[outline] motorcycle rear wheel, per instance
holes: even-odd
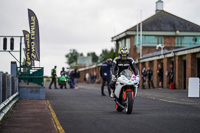
[[[133,102],[132,93],[130,90],[128,93],[127,91],[127,96],[126,105],[126,109],[125,109],[127,114],[131,114],[132,112],[133,106]]]

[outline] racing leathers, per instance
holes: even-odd
[[[121,73],[119,72],[121,72],[126,69],[129,69],[130,66],[131,68],[134,72],[136,76],[139,76],[139,72],[138,69],[137,69],[134,61],[133,58],[129,57],[126,58],[128,59],[123,60],[119,57],[117,57],[113,60],[112,71],[112,80],[110,85],[111,89],[115,90],[116,77]]]

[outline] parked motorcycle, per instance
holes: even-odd
[[[66,85],[67,81],[67,79],[63,74],[60,78],[59,76],[58,83],[61,89],[62,89],[64,85],[65,89],[67,89],[67,85],[66,87],[67,83]]]
[[[115,93],[114,91],[115,97],[115,105],[116,109],[118,112],[122,112],[125,108],[125,110],[127,114],[131,114],[132,113],[133,105],[135,99],[137,94],[138,86],[140,78],[134,75],[130,70],[126,69],[120,73],[118,78],[117,79],[115,86]]]

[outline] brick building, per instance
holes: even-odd
[[[153,78],[154,86],[157,87],[158,87],[158,78],[157,74],[158,64],[162,64],[161,65],[163,69],[163,87],[165,88],[169,88],[168,80],[169,82],[169,80],[167,76],[165,76],[165,74],[170,68],[170,64],[173,64],[174,74],[174,79],[175,87],[178,89],[188,89],[188,81],[189,77],[199,77],[200,79],[200,45],[195,45],[193,46],[175,49],[170,51],[166,50],[165,50],[162,55],[161,52],[156,52],[142,56],[144,57],[137,60],[136,59],[137,66],[139,69],[141,71],[143,67],[150,67],[153,71]],[[140,75],[141,77],[141,72]]]
[[[182,47],[195,45],[200,43],[200,26],[181,18],[180,18],[163,10],[159,12],[150,17],[143,21],[142,22],[142,39],[141,41],[140,39],[140,35],[137,36],[137,25],[136,25],[121,33],[113,37],[112,36],[112,41],[114,41],[116,45],[116,49],[118,52],[119,47],[125,46],[129,48],[130,49],[129,53],[132,58],[136,59],[140,57],[140,44],[142,40],[142,56],[143,55],[158,51],[156,49],[156,45],[160,44],[164,45],[166,50],[170,50]],[[138,27],[140,27],[140,24],[138,24]],[[138,33],[139,35],[139,30]]]
[[[153,71],[154,75],[153,74],[154,79],[153,80],[155,87],[158,87],[158,78],[157,74],[158,64],[161,64],[163,67],[163,75],[165,75],[165,72],[169,70],[169,65],[173,63],[175,76],[174,80],[176,89],[188,89],[188,77],[200,77],[200,26],[182,18],[181,18],[163,10],[163,1],[159,0],[156,3],[156,13],[152,16],[142,21],[142,37],[140,37],[138,29],[139,29],[141,23],[138,24],[111,38],[113,42],[114,40],[116,47],[116,51],[118,51],[119,47],[126,46],[129,50],[129,55],[136,60],[136,64],[140,71],[141,74],[141,68],[150,66]],[[82,72],[83,74],[87,71],[93,72],[94,69],[97,73],[100,68],[100,64],[99,66],[91,68],[85,68]],[[166,76],[163,76],[163,88],[169,88],[168,79]],[[160,49],[156,50],[156,46],[159,45],[164,46],[163,54],[161,55]],[[140,52],[141,51],[142,55],[140,58]],[[140,49],[142,43],[142,51]]]

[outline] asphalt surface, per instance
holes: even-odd
[[[81,84],[78,90],[72,89],[47,89],[47,98],[50,102],[59,120],[61,125],[66,133],[120,133],[124,132],[129,133],[172,133],[200,133],[200,99],[188,99],[185,91],[177,90],[179,91],[161,90],[160,89],[140,90],[139,88],[138,95],[135,100],[134,104],[133,113],[129,115],[124,112],[119,113],[115,109],[114,99],[107,96],[103,98],[100,94],[100,85],[87,85]],[[105,93],[108,94],[106,87],[105,89]],[[49,82],[45,84],[48,86]]]

